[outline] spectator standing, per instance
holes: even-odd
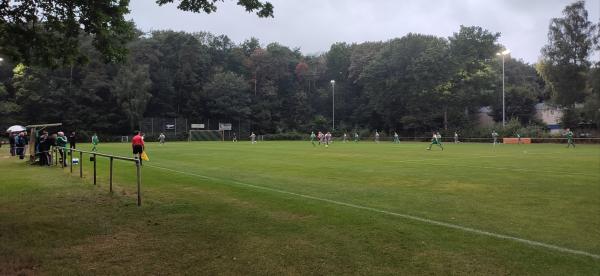
[[[76,142],[77,138],[76,136],[76,132],[72,131],[68,139],[69,143],[71,149],[76,149]]]
[[[9,136],[10,152],[11,156],[15,156],[16,154],[16,141],[17,137],[14,133],[10,133]]]
[[[27,143],[26,137],[24,132],[22,132],[17,135],[19,136],[15,136],[15,143],[16,155],[20,156],[19,157],[19,159],[24,159],[25,147]]]
[[[65,153],[66,147],[68,141],[67,138],[63,132],[58,132],[58,135],[56,141],[56,145],[58,146],[58,150],[60,157],[60,161],[63,167],[67,166],[66,161],[66,157]]]
[[[40,164],[41,166],[48,165],[49,165],[50,160],[49,159],[49,152],[50,145],[48,133],[47,131],[43,131],[41,135],[38,138],[38,145],[37,147],[39,155],[40,161],[39,165]]]

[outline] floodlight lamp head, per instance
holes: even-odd
[[[333,85],[335,85],[335,80],[331,80],[330,83]]]
[[[510,51],[509,49],[506,49],[501,52],[496,53],[496,55],[501,56],[507,55],[511,52]]]

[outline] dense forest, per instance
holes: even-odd
[[[127,58],[118,62],[108,62],[94,45],[94,39],[88,35],[79,35],[79,57],[65,64],[50,66],[23,65],[6,58],[0,64],[0,126],[48,122],[63,122],[65,130],[93,131],[113,135],[127,134],[140,127],[143,118],[186,118],[190,122],[204,123],[211,121],[210,128],[216,128],[216,122],[229,122],[244,132],[271,133],[303,132],[331,129],[333,101],[335,99],[335,123],[337,131],[361,129],[396,131],[410,135],[435,130],[471,129],[477,125],[477,113],[482,106],[491,106],[491,117],[501,122],[502,59],[496,54],[505,48],[498,43],[499,34],[474,26],[462,26],[451,37],[440,37],[413,33],[389,41],[354,44],[336,43],[326,52],[318,55],[303,55],[300,51],[277,43],[264,44],[253,37],[239,44],[224,36],[205,32],[191,33],[169,31],[137,32],[127,44]],[[550,25],[548,45],[542,51],[544,59],[534,66],[508,56],[505,61],[506,91],[506,117],[523,125],[542,125],[536,118],[534,105],[542,101],[552,102],[573,112],[566,112],[564,125],[575,127],[582,121],[600,124],[598,113],[600,73],[589,60],[592,52],[598,50],[596,25],[589,23],[581,1],[565,8],[565,16]],[[560,35],[569,23],[570,11],[589,24],[583,32],[585,40],[570,43],[590,44],[586,53],[576,52],[573,62],[566,56],[571,49],[560,48],[568,34]],[[560,78],[572,71],[577,78],[565,88]]]

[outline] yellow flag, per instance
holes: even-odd
[[[141,159],[145,161],[149,161],[149,158],[145,151],[143,151],[141,155]]]

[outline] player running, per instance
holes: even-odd
[[[522,144],[521,136],[520,133],[516,133],[517,139],[518,144]]]
[[[251,144],[255,144],[257,143],[256,140],[256,134],[253,133],[255,132],[251,132],[250,138],[251,140]]]
[[[395,144],[399,144],[400,143],[399,136],[396,131],[395,133],[394,131],[394,142]]]
[[[324,135],[325,148],[326,146],[327,148],[330,143],[331,143],[332,135],[330,132],[326,132],[328,133]]]
[[[162,145],[166,142],[165,141],[166,136],[162,133],[161,132],[158,138],[159,140],[159,144]]]
[[[499,136],[498,134],[494,129],[491,134],[493,139],[493,144],[495,147],[497,143],[498,145],[498,136]]]
[[[567,141],[568,143],[567,148],[570,148],[568,147],[573,146],[574,149],[575,147],[573,136],[573,132],[569,129],[571,128],[568,128],[564,131],[566,131],[564,135],[567,137]]]
[[[432,146],[435,144],[439,146],[442,150],[442,151],[444,150],[443,146],[441,142],[441,134],[438,132],[433,132],[433,134],[432,138],[431,143],[427,149],[427,150],[431,150]]]
[[[375,142],[378,143],[379,143],[380,135],[378,131],[376,129],[375,136]]]
[[[237,141],[237,137],[236,133],[233,133],[233,135],[232,142],[236,143],[238,140]]]
[[[357,143],[358,143],[359,139],[359,135],[356,131],[354,134],[354,142]]]
[[[345,132],[343,135],[343,143],[346,143],[347,141],[347,135]]]
[[[454,137],[454,142],[455,144],[459,143],[459,136],[457,132],[455,130]]]
[[[310,140],[314,148],[316,146],[315,143],[316,136],[314,132],[315,131],[311,132],[310,136]]]

